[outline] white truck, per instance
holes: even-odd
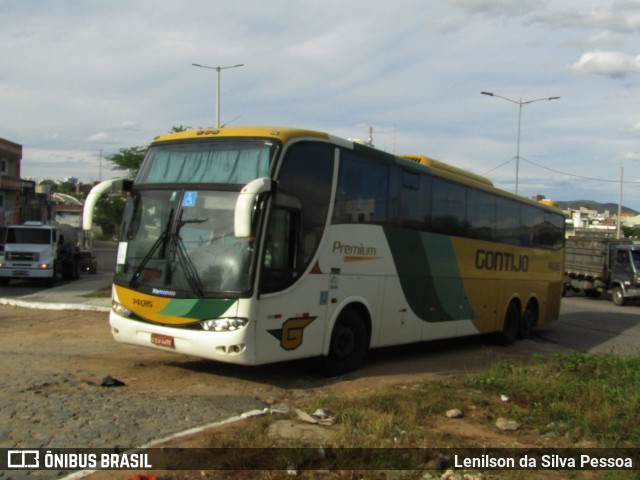
[[[6,228],[4,248],[4,254],[0,258],[0,285],[8,285],[12,279],[44,279],[49,286],[54,285],[59,274],[65,279],[79,279],[79,262],[78,231],[69,225],[59,224],[53,225],[40,222],[26,222],[22,225],[11,225]]]

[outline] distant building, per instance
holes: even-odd
[[[0,138],[0,226],[4,226],[20,222],[21,218],[21,198],[22,184],[20,178],[20,170],[22,155],[22,146],[13,142]]]
[[[52,218],[58,223],[71,225],[76,228],[82,228],[82,220],[83,202],[77,199],[72,196],[60,193],[54,193],[50,195]]]

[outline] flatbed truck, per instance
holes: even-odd
[[[608,238],[590,235],[578,235],[565,239],[565,269],[564,282],[565,292],[583,292],[587,297],[596,298],[603,293],[610,293],[612,300],[616,305],[623,306],[627,300],[640,298],[640,240]]]

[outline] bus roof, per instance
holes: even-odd
[[[493,187],[493,182],[482,176],[434,159],[423,155],[415,154],[400,154],[398,156],[432,168],[433,169],[442,170],[467,179]]]
[[[285,143],[291,139],[303,137],[310,138],[316,138],[328,140],[335,140],[335,137],[323,132],[304,129],[285,127],[279,127],[259,126],[257,127],[236,127],[214,128],[203,128],[195,130],[188,130],[159,136],[154,139],[154,143],[159,142],[194,139],[198,138],[243,137],[254,137],[275,138]]]
[[[274,126],[245,126],[241,127],[226,127],[222,128],[212,127],[188,130],[166,134],[156,137],[152,144],[184,140],[233,137],[274,138],[285,144],[294,139],[309,138],[320,139],[330,141],[342,147],[356,149],[369,149],[390,158],[402,159],[424,167],[439,175],[492,190],[512,199],[558,211],[557,205],[550,202],[537,202],[528,198],[515,195],[495,187],[491,181],[487,178],[452,165],[420,154],[405,154],[397,155],[382,151],[368,145],[364,145],[356,141],[349,140],[320,131],[298,128]]]

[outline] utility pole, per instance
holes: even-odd
[[[532,100],[524,101],[520,98],[519,100],[515,100],[505,97],[490,92],[482,91],[481,94],[494,97],[501,98],[508,101],[513,103],[519,106],[517,141],[516,166],[515,193],[516,195],[518,194],[519,178],[520,150],[521,129],[522,107],[525,105],[545,100],[555,100],[561,98],[557,96]]]
[[[222,67],[220,66],[212,67],[194,63],[191,65],[202,68],[212,69],[217,71],[216,99],[216,128],[220,128],[220,79],[221,75],[220,74],[221,70],[225,69],[229,69],[239,67],[241,67],[245,64],[240,64],[229,66]]]

